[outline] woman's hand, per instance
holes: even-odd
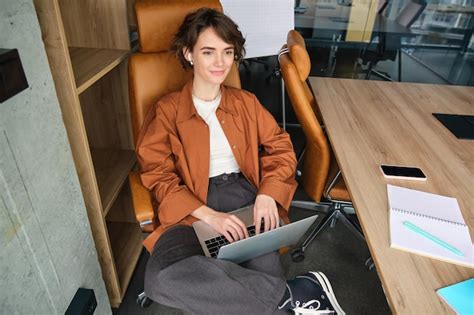
[[[243,239],[248,237],[247,229],[245,225],[239,218],[234,215],[226,213],[216,211],[204,205],[197,209],[190,214],[199,219],[213,227],[218,233],[224,235],[229,242],[231,243],[238,240]]]
[[[272,197],[262,194],[257,195],[254,207],[254,222],[256,229],[256,234],[260,233],[261,220],[264,219],[264,231],[272,230],[279,226],[279,218],[277,206],[275,201]]]

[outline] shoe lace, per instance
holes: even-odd
[[[311,300],[305,303],[300,303],[300,301],[296,301],[295,304],[296,307],[292,309],[295,313],[295,315],[302,315],[309,314],[307,315],[326,314],[333,314],[336,312],[329,310],[319,310],[319,309],[321,305],[319,301],[317,300]]]
[[[279,308],[280,310],[284,308],[288,303],[291,303],[291,298],[289,298],[280,306],[278,306],[278,310]]]

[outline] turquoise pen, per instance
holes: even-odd
[[[420,228],[414,224],[408,221],[403,221],[403,225],[409,229],[410,230],[420,235],[425,237],[430,240],[443,247],[455,254],[460,256],[464,256],[464,255],[461,251],[449,244],[440,239],[424,230]]]

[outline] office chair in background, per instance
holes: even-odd
[[[383,14],[384,10],[385,10],[389,3],[389,1],[387,0],[379,0],[377,6],[377,14]]]
[[[132,54],[129,60],[129,91],[131,116],[134,141],[136,143],[141,126],[148,111],[162,96],[181,89],[192,76],[192,71],[185,71],[175,56],[169,53],[171,41],[187,14],[202,7],[208,7],[223,11],[221,4],[218,0],[182,0],[178,1],[154,0],[137,1],[135,8],[137,20],[139,40],[139,52]],[[152,232],[159,224],[153,205],[153,198],[151,192],[142,185],[138,171],[128,174],[132,193],[133,205],[137,219],[144,232]],[[225,85],[240,88],[240,79],[238,70],[235,64],[224,83]],[[152,302],[142,292],[136,302],[144,308]]]
[[[389,60],[395,61],[398,54],[398,81],[401,81],[401,54],[401,42],[397,49],[386,49],[386,33],[379,37],[379,43],[375,49],[365,49],[360,58],[360,63],[364,65],[369,65],[365,71],[366,73],[365,79],[368,80],[372,74],[374,74],[388,81],[394,81],[388,74],[378,71],[375,68],[378,62]],[[416,21],[426,7],[427,3],[422,0],[418,2],[410,0],[401,10],[394,20],[404,27],[409,28]],[[381,14],[386,7],[388,3],[377,13]],[[356,63],[355,68],[358,67]]]
[[[416,21],[423,11],[427,5],[426,1],[421,0],[419,1],[410,1],[403,7],[398,15],[395,19],[398,23],[408,28]]]
[[[279,55],[279,62],[286,88],[296,116],[306,137],[306,142],[304,154],[301,181],[305,191],[315,202],[293,200],[291,206],[325,212],[326,214],[320,222],[297,248],[293,250],[291,254],[293,261],[297,262],[304,259],[304,251],[311,242],[327,225],[334,226],[337,220],[341,221],[352,232],[361,239],[365,240],[360,227],[350,219],[345,211],[345,208],[352,208],[351,200],[337,163],[332,155],[331,149],[326,136],[321,126],[322,118],[316,101],[309,85],[306,81],[310,72],[311,65],[303,37],[295,30],[288,32],[287,43],[282,49]],[[330,202],[321,202],[322,197],[326,198]]]

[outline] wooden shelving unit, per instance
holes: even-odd
[[[109,233],[110,241],[112,245],[112,251],[114,254],[114,259],[118,277],[119,288],[127,288],[133,273],[134,268],[130,268],[131,265],[135,266],[138,260],[142,247],[141,229],[136,224],[124,222],[111,222],[107,221],[107,226]],[[122,299],[125,293],[125,290],[119,290],[121,295],[119,299]]]
[[[102,49],[75,47],[70,47],[69,50],[74,74],[77,88],[77,94],[81,93],[126,59],[130,51],[122,50]]]
[[[134,217],[127,175],[136,163],[128,102],[127,59],[130,52],[129,27],[131,16],[127,9],[133,7],[134,0],[34,0],[51,71],[54,81],[75,163],[104,280],[112,307],[119,307],[142,250],[142,234],[139,226]]]
[[[101,149],[92,149],[91,152],[97,180],[101,202],[103,206],[103,215],[105,216],[111,208],[120,190],[127,178],[129,172],[136,163],[135,151],[131,150]]]

